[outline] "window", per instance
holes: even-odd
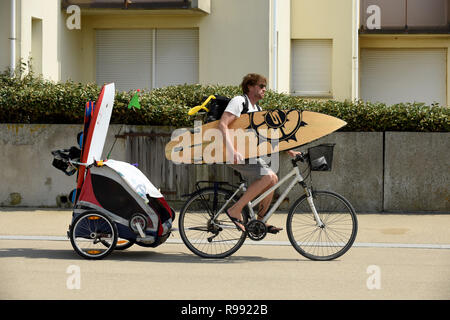
[[[198,29],[156,29],[134,30],[126,29],[116,30],[96,30],[96,80],[99,85],[114,81],[118,90],[126,91],[141,88],[149,89],[187,83],[198,83]]]
[[[174,85],[188,83],[198,83],[198,34],[197,30],[181,29],[160,29],[156,31],[156,57],[155,62],[156,72],[155,87],[161,87],[169,85]]]
[[[332,40],[292,40],[291,51],[292,49],[291,80],[291,93],[297,95],[317,97],[328,97],[332,95],[331,84],[332,49]]]
[[[31,49],[32,67],[33,71],[37,74],[42,74],[42,70],[43,44],[43,34],[42,19],[32,18],[31,38]]]
[[[397,103],[408,102],[423,102],[427,104],[431,104],[437,102],[442,105],[446,105],[447,53],[446,49],[420,48],[422,49],[361,49],[361,71],[360,75],[361,87],[361,98],[366,101],[377,102],[382,102],[389,105]]]

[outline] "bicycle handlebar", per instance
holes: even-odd
[[[297,166],[297,162],[302,162],[302,163],[306,161],[309,155],[307,154],[309,153],[303,153],[296,155],[296,157],[295,158],[291,160],[294,167]]]

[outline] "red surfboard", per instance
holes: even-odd
[[[80,162],[90,165],[95,161],[101,160],[101,158],[113,108],[115,92],[114,82],[103,86],[99,96],[95,104],[89,101],[86,105],[84,122],[83,139]],[[83,184],[85,179],[86,166],[80,165],[77,180],[77,195],[75,201],[77,201]]]

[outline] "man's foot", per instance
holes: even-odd
[[[235,225],[240,231],[245,232],[246,232],[243,221],[242,221],[239,219],[230,215],[228,211],[229,210],[225,210],[225,213]]]
[[[284,229],[283,228],[279,228],[272,225],[270,225],[266,223],[267,232],[272,234],[276,234],[280,231]],[[259,214],[257,219],[261,221],[264,217],[265,216],[261,216]]]
[[[279,228],[272,225],[266,225],[267,229],[267,232],[272,234],[276,234],[280,231],[284,229],[283,228]]]

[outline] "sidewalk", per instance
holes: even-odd
[[[424,214],[420,215],[414,214],[362,214],[358,213],[358,233],[355,243],[397,243],[420,244],[450,244],[450,232],[448,232],[450,224],[450,214]],[[56,209],[0,208],[0,235],[47,236],[66,236],[72,213],[71,209]],[[286,214],[279,213],[272,216],[269,223],[285,229],[277,235],[269,235],[263,240],[278,241],[289,241],[285,232]],[[171,239],[179,239],[179,234],[175,230]],[[178,228],[178,221],[174,222],[174,228]]]

